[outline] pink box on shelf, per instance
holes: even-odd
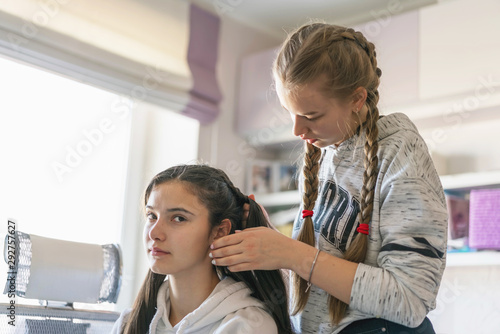
[[[471,248],[484,249],[500,249],[500,189],[483,189],[479,190],[471,190],[470,195],[469,245]]]

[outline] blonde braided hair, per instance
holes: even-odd
[[[304,178],[303,205],[303,210],[313,210],[314,208],[318,193],[318,176],[319,164],[318,162],[321,156],[321,151],[316,147],[306,142],[305,147],[304,165],[302,169]],[[309,293],[309,289],[307,289],[307,281],[295,273],[293,273],[293,287],[295,296],[293,314],[296,314],[304,309],[308,299]],[[313,221],[311,216],[307,216],[304,220],[298,235],[297,240],[301,241],[312,246],[315,246],[315,238]]]
[[[379,98],[378,88],[382,71],[377,67],[375,48],[361,33],[349,28],[321,23],[312,23],[301,27],[291,34],[283,44],[273,66],[274,80],[279,80],[285,89],[290,93],[322,76],[326,76],[327,80],[323,90],[326,96],[344,99],[349,98],[358,87],[364,87],[368,93],[365,103],[368,110],[366,119],[361,125],[360,134],[364,131],[366,135],[366,141],[364,147],[364,164],[363,185],[361,191],[359,220],[359,224],[369,224],[373,210],[374,195],[378,169],[378,132],[377,121],[380,115],[377,106]],[[317,195],[317,175],[313,175],[313,170],[317,174],[318,169],[310,164],[319,165],[319,160],[313,161],[307,152],[307,147],[304,163],[305,193],[303,199],[304,209],[309,210],[306,206],[313,202],[309,197]],[[368,236],[362,233],[358,233],[347,247],[344,257],[346,260],[359,263],[365,261],[368,245]],[[345,315],[348,305],[330,294],[329,299],[329,308],[332,323],[338,324]],[[307,303],[308,293],[304,292],[304,280],[296,280],[294,285],[295,299],[294,314],[302,311]],[[314,230],[312,230],[312,242],[308,236],[313,225],[312,221],[307,223],[312,218],[308,217],[304,220],[298,240],[314,245]],[[316,189],[307,190],[308,185],[315,185]]]

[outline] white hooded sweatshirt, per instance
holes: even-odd
[[[276,324],[271,315],[267,312],[264,303],[251,296],[251,291],[244,282],[237,282],[228,276],[220,281],[207,299],[196,309],[187,315],[178,323],[172,327],[169,321],[170,302],[168,281],[163,282],[159,290],[157,300],[157,310],[150,325],[149,334],[155,334],[244,334],[273,334],[278,333]],[[122,313],[112,329],[112,334],[119,334],[121,328],[126,322],[131,310],[127,309]]]

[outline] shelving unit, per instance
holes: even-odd
[[[500,266],[500,251],[478,251],[474,252],[448,252],[447,257],[447,267],[459,267],[482,266]]]
[[[260,194],[256,194],[255,197],[257,202],[265,207],[288,206],[294,205],[300,203],[300,193],[296,190],[291,191],[281,192],[276,193]]]
[[[441,180],[444,190],[467,190],[481,188],[487,188],[500,187],[500,171],[488,171],[486,172],[468,173],[442,176]]]
[[[488,171],[486,172],[468,173],[452,175],[446,175],[441,177],[441,181],[444,189],[447,191],[468,191],[472,189],[485,188],[500,188],[500,171]],[[288,191],[284,192],[263,194],[257,194],[256,198],[259,203],[265,207],[285,206],[299,204],[301,199],[298,191]]]

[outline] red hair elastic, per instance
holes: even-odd
[[[360,223],[357,229],[357,232],[367,235],[369,234],[369,226],[370,225],[366,224],[361,223],[361,225]]]
[[[303,210],[302,213],[302,218],[311,217],[313,216],[313,211],[311,210]]]

